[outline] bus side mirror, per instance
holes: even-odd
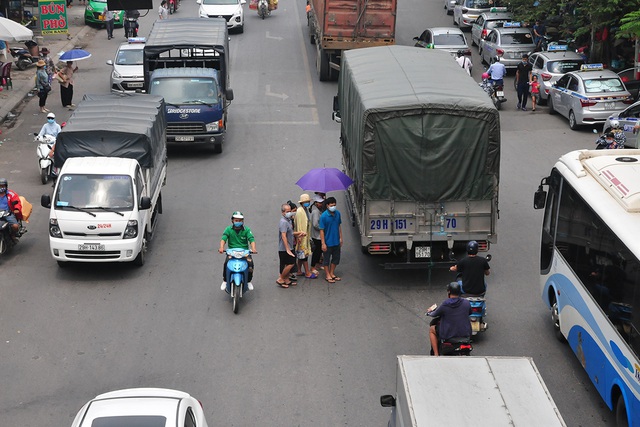
[[[535,192],[534,197],[534,209],[542,209],[544,208],[546,204],[546,200],[547,192],[542,189],[542,186],[539,186],[538,190]]]
[[[338,96],[334,96],[333,101],[333,108],[332,119],[338,123],[341,123],[340,107],[339,106]]]

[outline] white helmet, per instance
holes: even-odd
[[[611,120],[610,123],[611,128],[614,129],[620,128],[620,124],[619,121],[614,119],[615,120]]]
[[[56,117],[54,113],[53,112],[49,112],[47,115],[47,118],[51,118],[55,119]]]

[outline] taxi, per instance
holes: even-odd
[[[128,41],[120,45],[115,55],[115,59],[106,61],[106,64],[113,67],[110,78],[110,88],[112,92],[134,92],[143,88],[144,84],[143,59],[143,51],[146,39],[143,37],[128,38]]]
[[[471,27],[474,21],[478,18],[481,13],[488,12],[491,10],[491,5],[493,2],[489,0],[457,0],[456,4],[453,11],[453,20],[454,24],[462,28],[465,27]]]
[[[485,39],[489,32],[491,30],[500,24],[513,21],[513,14],[508,12],[506,7],[494,7],[488,12],[482,13],[473,23],[471,31],[471,41],[472,45],[479,46],[482,40]]]
[[[569,127],[573,130],[578,129],[580,125],[603,123],[612,115],[623,110],[633,102],[631,95],[626,89],[620,77],[614,72],[603,68],[603,64],[584,64],[579,71],[568,72],[563,76],[551,87],[548,99],[549,114],[557,113],[569,119]]]
[[[611,122],[615,120],[626,136],[626,140],[625,147],[638,148],[638,131],[634,129],[636,126],[640,126],[640,102],[636,102],[624,110],[618,113],[616,113],[607,118],[603,127],[603,134],[612,130]]]
[[[540,99],[542,104],[546,103],[552,86],[563,75],[568,72],[577,71],[585,62],[584,58],[579,54],[573,51],[568,51],[568,45],[549,45],[547,51],[537,52],[530,55],[529,60],[532,66],[532,75],[536,75],[540,84]]]
[[[482,40],[479,46],[479,53],[482,61],[491,65],[493,59],[497,56],[501,58],[500,62],[508,69],[517,67],[518,63],[522,61],[523,54],[527,54],[535,49],[535,45],[533,41],[533,36],[529,28],[522,28],[519,22],[504,22],[489,32],[486,38]]]
[[[95,25],[104,26],[106,25],[102,14],[107,5],[107,0],[88,0],[86,4],[84,15],[84,19],[85,25]],[[123,27],[124,21],[124,10],[114,10],[114,27]]]

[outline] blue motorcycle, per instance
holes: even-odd
[[[248,285],[249,263],[247,259],[251,253],[251,251],[247,249],[237,248],[230,248],[226,250],[226,254],[229,258],[226,266],[225,277],[227,284],[226,292],[230,294],[232,301],[232,306],[233,312],[237,314],[238,312],[240,300],[244,293],[248,291]]]

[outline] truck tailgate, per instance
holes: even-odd
[[[338,48],[342,49],[391,44],[395,43],[395,28],[397,0],[312,0],[313,7],[319,26],[322,30],[322,48]]]

